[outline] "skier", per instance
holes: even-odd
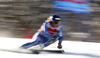
[[[27,43],[21,46],[20,48],[27,49],[42,49],[57,41],[58,39],[59,41],[57,48],[61,49],[62,47],[63,34],[62,33],[62,26],[60,25],[61,23],[61,17],[57,15],[53,15],[48,18],[47,19],[42,25],[38,31],[38,32],[35,33],[33,37],[33,39],[37,39],[35,41]]]

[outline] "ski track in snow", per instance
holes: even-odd
[[[87,42],[73,41],[63,41],[62,46],[63,44],[63,48],[61,48],[65,50],[65,52],[63,53],[57,53],[43,52],[40,54],[25,54],[17,53],[2,51],[0,51],[0,58],[35,58],[33,57],[40,58],[46,58],[50,57],[51,58],[51,57],[64,58],[100,58],[100,43],[91,42]],[[24,44],[28,42],[33,41],[33,39],[27,39],[13,38],[8,38],[0,37],[0,49],[15,49],[23,44]],[[57,42],[53,44],[48,47],[44,48],[47,49],[56,49],[57,50],[57,48],[56,48],[58,43],[59,42]]]

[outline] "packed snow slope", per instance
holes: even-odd
[[[49,56],[49,58],[53,57],[60,58],[100,58],[100,43],[90,42],[86,42],[72,41],[63,41],[62,46],[63,44],[63,48],[62,49],[66,51],[63,53],[57,53],[43,52],[40,54],[25,54],[17,53],[2,51],[0,51],[0,58],[48,58]],[[0,37],[0,49],[15,49],[25,43],[33,41],[33,39],[27,39],[13,38],[8,38]],[[58,42],[57,42],[53,44],[48,47],[44,48],[47,49],[52,49],[56,50],[57,48],[56,49]]]

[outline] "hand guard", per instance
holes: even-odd
[[[60,44],[59,42],[57,48],[60,49],[62,48],[61,42]]]

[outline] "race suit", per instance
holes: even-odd
[[[57,27],[52,27],[51,23],[49,22],[44,22],[39,30],[34,34],[33,39],[37,39],[35,41],[27,43],[21,46],[22,47],[25,49],[26,49],[39,44],[44,44],[44,47],[46,47],[58,40],[59,40],[59,43],[62,43],[63,37],[62,30],[62,26],[60,25]]]

